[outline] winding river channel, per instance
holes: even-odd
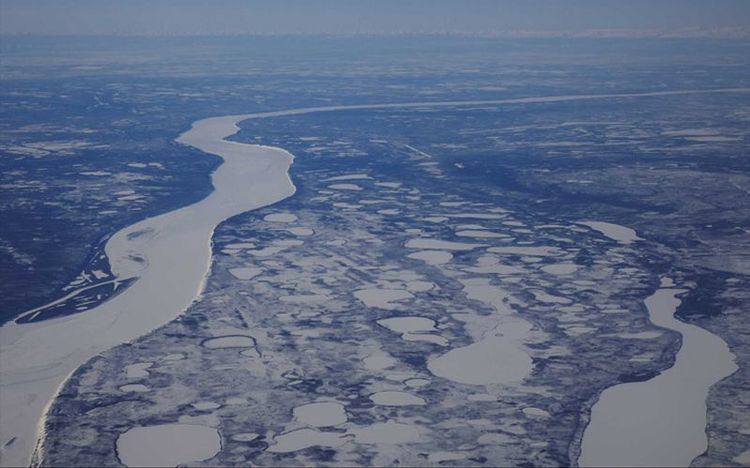
[[[113,273],[118,279],[138,278],[127,290],[95,308],[81,314],[38,322],[19,324],[10,321],[0,328],[0,454],[0,466],[28,465],[38,441],[44,437],[44,414],[58,390],[79,366],[103,351],[141,336],[179,316],[199,297],[211,265],[211,237],[217,225],[232,216],[275,203],[292,195],[296,190],[288,174],[294,156],[280,148],[231,142],[225,139],[238,132],[238,123],[244,120],[343,110],[526,104],[605,99],[617,99],[713,93],[747,93],[750,88],[729,89],[669,91],[645,93],[558,96],[475,101],[419,102],[320,107],[209,118],[194,122],[193,127],[178,138],[178,142],[221,157],[223,162],[211,177],[215,191],[199,202],[137,223],[119,231],[108,240],[105,250]],[[714,366],[713,362],[702,358],[699,343],[697,348],[683,346],[673,372],[693,372],[701,366]],[[701,386],[692,399],[675,399],[675,403],[693,404],[702,397],[703,421],[689,421],[701,432],[705,427],[705,393],[714,381],[684,380],[684,386]],[[679,365],[686,348],[697,355],[689,357],[690,369]],[[664,379],[655,378],[643,384],[654,386],[664,385]],[[608,397],[603,396],[598,406],[607,406]],[[606,443],[584,441],[585,454],[590,444]],[[597,411],[592,416],[592,426],[596,423]],[[686,453],[694,453],[693,446]]]
[[[722,339],[704,329],[675,319],[674,314],[681,302],[678,295],[687,291],[673,287],[671,280],[663,278],[661,287],[645,300],[651,322],[655,325],[679,332],[682,337],[682,345],[673,366],[648,381],[627,383],[614,386],[604,391],[592,409],[590,422],[584,434],[579,461],[579,466],[687,466],[707,448],[706,425],[706,398],[712,385],[738,370],[733,355]]]

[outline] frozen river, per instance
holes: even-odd
[[[138,277],[137,281],[123,293],[84,314],[21,325],[10,322],[0,329],[0,381],[0,413],[4,422],[0,425],[0,439],[4,445],[1,462],[3,466],[27,465],[37,442],[38,428],[45,409],[59,388],[76,368],[100,352],[138,337],[175,318],[191,304],[201,292],[211,259],[210,239],[216,226],[231,216],[271,204],[292,195],[295,189],[287,173],[293,158],[287,151],[276,148],[230,142],[223,139],[239,131],[235,124],[248,116],[229,116],[200,120],[179,138],[179,142],[222,157],[224,162],[213,174],[214,191],[198,203],[137,223],[118,232],[107,242],[106,251],[113,273],[119,279]]]
[[[650,319],[655,325],[679,332],[682,336],[682,346],[672,367],[648,381],[627,383],[611,387],[604,391],[592,409],[591,420],[584,434],[579,461],[579,466],[687,466],[707,448],[706,427],[706,398],[712,385],[733,373],[737,368],[732,354],[724,341],[715,335],[699,327],[681,322],[673,317],[681,300],[676,296],[687,291],[673,288],[670,280],[663,279],[661,288],[645,300]]]

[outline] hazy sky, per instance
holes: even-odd
[[[693,28],[750,28],[750,0],[199,0],[0,0],[0,34],[234,34],[313,33],[336,34],[371,33],[439,33],[446,32],[480,34],[522,31],[576,33],[583,31],[615,29],[672,32]]]

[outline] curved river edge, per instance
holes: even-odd
[[[644,300],[652,324],[681,333],[682,341],[673,366],[647,381],[626,383],[613,386],[603,391],[592,408],[589,422],[584,431],[578,459],[579,466],[687,466],[707,449],[706,420],[708,392],[714,384],[734,373],[738,368],[726,343],[719,337],[700,327],[677,320],[674,315],[682,301],[677,297],[688,290],[674,288],[671,279],[662,278],[660,288]]]
[[[84,314],[25,325],[7,324],[0,329],[0,411],[3,421],[0,425],[0,444],[4,444],[1,463],[5,466],[28,465],[39,435],[43,441],[45,410],[59,389],[76,368],[100,352],[138,337],[174,319],[200,295],[211,262],[211,240],[215,227],[224,220],[237,214],[272,204],[292,195],[295,190],[288,173],[294,156],[279,148],[229,142],[224,139],[238,131],[237,123],[247,116],[229,116],[200,120],[178,138],[179,142],[222,157],[224,162],[212,175],[214,190],[209,196],[194,204],[162,215],[146,219],[117,232],[107,243],[105,249],[113,274],[118,278],[139,278],[124,292]]]
[[[238,123],[243,120],[345,110],[521,104],[720,93],[748,93],[750,88],[709,89],[619,94],[572,95],[488,100],[392,103],[316,107],[209,118],[198,121],[176,141],[222,157],[223,163],[212,175],[214,191],[203,200],[177,210],[144,220],[119,231],[108,240],[105,250],[113,273],[118,279],[139,278],[126,291],[82,314],[26,324],[6,323],[0,330],[0,466],[21,466],[30,463],[35,448],[44,442],[44,416],[51,402],[70,374],[87,361],[103,351],[141,336],[179,316],[201,294],[211,263],[211,239],[214,230],[219,223],[235,215],[272,204],[291,196],[295,190],[288,172],[294,157],[283,149],[224,140],[239,131]]]

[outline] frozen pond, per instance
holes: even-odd
[[[506,303],[507,295],[504,291],[491,285],[485,280],[464,280],[464,289],[468,298],[485,303],[495,309],[495,328],[484,330],[485,324],[480,327],[481,338],[467,346],[455,348],[440,356],[429,360],[427,365],[428,369],[433,375],[451,380],[458,383],[475,385],[512,384],[520,382],[531,372],[533,365],[531,358],[519,344],[525,341],[531,325],[514,313]]]
[[[428,362],[428,368],[433,374],[459,383],[476,385],[505,384],[517,382],[523,379],[529,372],[531,365],[528,355],[507,340],[497,336],[491,336],[463,348],[456,348],[441,356]]]
[[[566,275],[571,274],[577,271],[579,267],[577,265],[570,263],[562,263],[558,264],[553,264],[542,267],[542,270],[547,273],[555,275]]]
[[[579,461],[580,466],[687,466],[707,448],[706,427],[706,398],[711,386],[737,369],[733,356],[724,341],[704,329],[676,320],[673,316],[681,301],[676,296],[686,291],[679,289],[661,288],[645,300],[651,320],[655,325],[681,332],[683,341],[673,367],[648,381],[621,384],[605,390],[592,409],[590,422],[584,434]]]
[[[250,267],[240,267],[236,268],[233,268],[228,271],[236,278],[244,280],[248,280],[253,278],[257,276],[262,273],[262,269],[258,268]]]
[[[165,424],[155,426],[135,427],[122,434],[117,441],[117,451],[120,461],[127,466],[140,466],[171,467],[192,462],[198,462],[213,457],[221,448],[219,433],[216,429],[205,426],[182,424]]]
[[[385,391],[381,392],[378,392],[370,396],[370,400],[378,405],[389,406],[408,406],[415,405],[420,406],[426,404],[425,400],[421,398],[405,392],[395,391]]]
[[[426,238],[420,238],[407,241],[406,248],[417,249],[447,250],[450,251],[463,251],[470,250],[481,247],[485,247],[484,244],[465,243]]]
[[[362,289],[354,292],[355,297],[365,304],[368,307],[375,307],[390,310],[397,306],[391,302],[396,302],[412,298],[413,296],[409,291],[393,289]]]
[[[623,244],[628,244],[642,239],[638,237],[635,230],[619,225],[611,223],[595,221],[586,221],[578,223],[579,224],[587,226],[603,234],[604,236]]]
[[[322,432],[312,429],[307,428],[289,432],[276,437],[276,444],[269,447],[266,451],[274,453],[285,453],[294,452],[308,448],[317,446],[324,447],[337,447],[347,442],[348,439],[342,434],[329,432]]]
[[[149,376],[148,369],[153,366],[153,362],[144,362],[142,363],[138,363],[126,366],[125,371],[127,378],[132,379],[145,378]]]
[[[129,384],[119,387],[120,391],[127,392],[144,393],[149,391],[148,387],[142,384]]]
[[[219,337],[207,340],[202,344],[207,348],[211,349],[230,348],[255,347],[255,341],[253,337],[242,335],[230,335],[228,336]]]
[[[424,250],[422,251],[414,252],[407,255],[408,258],[410,258],[423,261],[431,265],[439,265],[447,263],[453,258],[453,255],[449,252],[437,250]]]
[[[297,221],[297,216],[293,214],[289,213],[274,213],[265,216],[264,219],[265,221],[281,223],[291,223]]]
[[[377,423],[365,428],[357,429],[351,431],[355,436],[356,443],[379,445],[404,444],[418,441],[420,437],[420,433],[416,427],[410,425],[389,421],[385,423]]]
[[[378,320],[377,323],[386,328],[392,331],[399,333],[422,332],[435,330],[435,321],[424,317],[408,316],[410,317],[396,317]]]
[[[335,402],[321,402],[317,403],[312,403],[294,408],[293,412],[295,419],[302,423],[317,427],[335,426],[346,422],[348,418],[342,405]]]

